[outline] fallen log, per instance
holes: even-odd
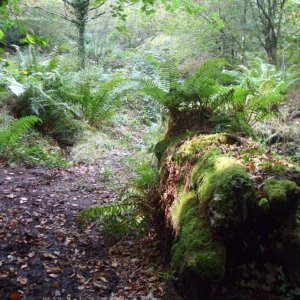
[[[300,295],[300,242],[297,219],[297,213],[300,200],[299,173],[295,167],[283,159],[262,150],[260,146],[249,139],[222,134],[190,134],[170,135],[156,146],[155,151],[159,160],[160,176],[160,196],[156,204],[164,220],[163,226],[171,238],[170,256],[175,285],[185,299],[293,299]]]

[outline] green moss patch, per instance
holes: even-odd
[[[267,195],[268,198],[271,203],[276,201],[277,202],[287,203],[290,199],[289,200],[288,195],[299,193],[299,189],[296,184],[296,183],[289,180],[283,180],[269,179],[264,182],[264,191]]]
[[[170,147],[175,145],[179,142],[185,139],[191,135],[193,133],[188,132],[187,133],[176,136],[167,137],[163,140],[157,143],[155,147],[154,152],[158,160],[162,160],[161,159],[166,150]]]
[[[180,204],[173,210],[173,217],[179,219],[180,228],[172,248],[172,267],[175,269],[180,269],[185,267],[195,272],[201,279],[205,280],[218,281],[223,278],[225,270],[225,262],[226,258],[225,253],[225,248],[217,242],[213,241],[209,228],[207,225],[204,217],[199,210],[199,204],[195,194],[190,193],[185,195],[181,194],[179,200]]]
[[[247,218],[249,208],[254,200],[254,190],[252,182],[249,176],[242,166],[233,159],[223,156],[216,150],[212,150],[200,159],[193,171],[192,174],[193,183],[198,187],[198,195],[201,205],[207,206],[208,210],[210,225],[212,228],[220,230],[226,230],[239,227]]]
[[[267,179],[264,183],[264,192],[269,202],[271,215],[276,218],[282,223],[286,221],[290,222],[295,223],[296,216],[297,210],[300,200],[300,189],[295,182],[288,180]]]
[[[204,154],[198,161],[194,167],[191,174],[192,186],[196,187],[200,185],[203,179],[205,174],[213,171],[215,167],[215,162],[218,157],[222,156],[222,153],[220,149],[216,148],[214,148]]]
[[[228,139],[226,134],[211,134],[209,135],[200,135],[188,140],[181,146],[173,157],[176,161],[181,162],[194,158],[194,155],[204,150],[208,147],[215,147],[219,145],[224,144],[228,142]]]

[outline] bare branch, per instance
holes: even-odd
[[[275,36],[276,36],[276,32],[274,23],[270,16],[269,15],[266,11],[261,2],[259,1],[261,0],[256,0],[256,2],[259,8],[267,20],[269,25],[270,25],[272,32],[274,35]]]
[[[67,0],[62,0],[62,1],[71,6],[74,7],[74,3]]]
[[[95,19],[96,19],[101,16],[105,14],[106,14],[106,12],[102,12],[100,13],[99,13],[95,15],[94,16],[87,19],[86,22],[89,22]]]
[[[95,7],[90,8],[89,11],[92,11],[97,9],[101,7],[106,3],[104,2],[102,2],[102,3]]]
[[[23,3],[21,4],[27,7],[27,8],[34,9],[38,9],[50,14],[57,16],[65,20],[75,24],[79,24],[78,23],[75,19],[73,19],[66,15],[64,15],[54,11],[51,11],[42,7],[36,6],[28,6],[27,4]]]

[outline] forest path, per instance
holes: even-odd
[[[66,168],[47,169],[42,167],[28,168],[22,167],[10,168],[0,164],[0,299],[7,300],[28,299],[32,300],[47,299],[80,299],[84,300],[103,299],[119,300],[130,299],[157,299],[151,295],[159,295],[163,293],[164,287],[164,281],[159,277],[156,262],[160,254],[157,250],[155,239],[151,233],[138,241],[130,237],[126,237],[112,246],[105,246],[104,238],[99,232],[95,223],[80,229],[76,221],[79,211],[94,204],[101,204],[113,202],[116,198],[105,179],[100,173],[101,163],[92,165],[79,165]],[[120,166],[117,161],[113,161],[111,166],[118,170]]]

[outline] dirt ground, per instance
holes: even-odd
[[[16,300],[21,299],[35,300],[58,299],[109,299],[113,300],[132,299],[157,299],[165,293],[165,281],[162,277],[161,254],[158,250],[156,237],[151,230],[148,235],[137,240],[133,237],[126,237],[111,245],[107,245],[96,224],[80,227],[77,221],[78,213],[83,209],[92,205],[108,203],[114,201],[116,197],[105,182],[100,180],[99,165],[80,165],[67,168],[46,169],[41,167],[29,168],[22,167],[12,168],[0,164],[0,299]]]

